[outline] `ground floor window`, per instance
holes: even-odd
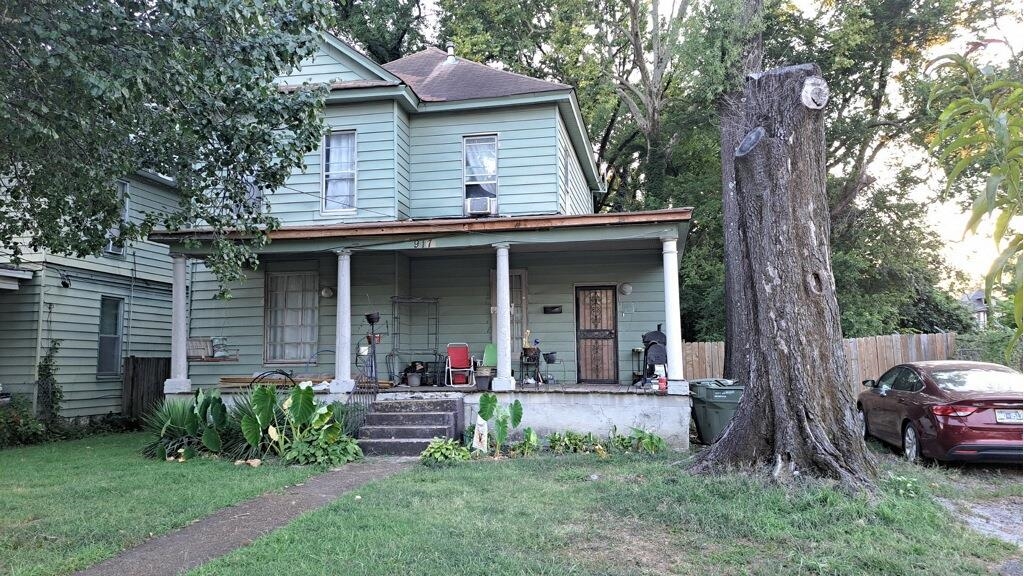
[[[316,272],[284,272],[267,274],[267,285],[265,303],[265,361],[269,363],[296,362],[305,362],[313,358],[316,351],[318,336],[318,277]]]
[[[100,304],[97,369],[97,375],[116,375],[120,373],[122,358],[123,307],[124,301],[120,298],[102,296]]]

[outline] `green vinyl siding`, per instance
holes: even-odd
[[[171,275],[171,263],[167,246],[146,240],[134,240],[125,246],[123,255],[103,255],[78,258],[46,254],[45,261],[52,264],[123,276],[133,276],[139,279],[161,282],[169,282]],[[170,188],[154,184],[144,179],[132,177],[128,179],[128,220],[139,224],[147,212],[164,213],[176,210],[178,206],[177,192]]]
[[[264,260],[259,271],[248,271],[246,281],[231,286],[232,299],[228,300],[213,299],[218,290],[216,280],[201,264],[197,264],[192,286],[193,296],[190,313],[190,337],[226,337],[228,348],[239,350],[238,362],[190,362],[189,374],[195,387],[216,385],[221,376],[253,376],[265,370],[277,368],[292,371],[296,374],[318,374],[333,375],[337,297],[318,297],[318,356],[306,362],[268,364],[264,362],[264,273],[317,271],[319,287],[337,288],[337,257],[331,254],[321,256],[313,255],[285,260]],[[377,253],[355,253],[352,257],[352,356],[370,329],[363,315],[377,310],[383,319],[378,329],[382,334],[382,343],[378,346],[380,373],[386,377],[385,354],[393,346],[387,328],[391,313],[391,296],[399,292],[408,283],[407,260],[403,256],[385,252]]]
[[[557,125],[558,135],[559,205],[564,214],[589,214],[594,212],[594,201],[583,174],[578,158],[574,152],[563,122],[559,114]],[[567,158],[568,167],[567,178],[563,178],[562,169],[562,161]]]
[[[390,102],[373,102],[358,104],[328,105],[325,111],[325,126],[331,131],[354,130],[356,134],[356,210],[352,212],[321,213],[322,184],[322,149],[306,154],[306,170],[293,172],[285,186],[269,197],[271,212],[285,225],[298,225],[303,224],[395,220],[396,206],[395,195],[396,177],[395,164],[396,148],[395,105]]]
[[[5,392],[20,394],[33,394],[36,369],[37,338],[40,325],[39,300],[42,289],[42,272],[36,271],[32,279],[21,282],[18,290],[0,290],[0,358],[0,382]]]
[[[498,210],[501,215],[551,214],[558,213],[555,126],[556,108],[552,104],[482,111],[418,114],[410,118],[411,136],[410,159],[411,181],[411,218],[462,217],[464,212],[463,200],[462,137],[474,134],[498,134]]]
[[[318,83],[326,83],[350,81],[366,79],[374,80],[379,79],[368,74],[357,72],[362,68],[357,66],[346,56],[332,47],[322,43],[319,48],[313,56],[304,60],[298,68],[288,75],[278,78],[277,82],[294,85],[305,82]]]
[[[63,389],[62,413],[66,416],[89,416],[121,411],[121,380],[119,375],[97,376],[101,298],[108,297],[123,300],[121,354],[122,358],[132,355],[170,357],[170,285],[138,280],[134,283],[126,278],[82,269],[60,268],[71,282],[71,287],[63,288],[57,268],[46,269],[43,285],[45,289],[41,341],[44,348],[56,339],[62,341],[57,358],[57,379]]]
[[[395,161],[395,199],[397,215],[397,219],[406,219],[410,217],[410,130],[408,114],[395,103]]]

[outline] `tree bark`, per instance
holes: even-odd
[[[739,216],[736,195],[734,151],[743,135],[742,128],[744,115],[743,90],[739,88],[723,95],[719,101],[720,135],[722,172],[725,293],[724,297],[725,319],[724,378],[736,378],[746,364],[750,346],[746,339],[748,311],[743,308],[748,296],[744,293],[742,259],[739,247],[743,241],[738,225]],[[750,35],[744,43],[742,56],[731,74],[738,87],[747,74],[761,73],[763,65],[763,40],[760,32],[751,33],[753,24],[763,11],[763,0],[745,0],[738,24],[743,32]]]
[[[737,235],[726,239],[727,244],[738,239],[740,277],[743,299],[738,310],[745,316],[747,352],[742,371],[733,375],[747,388],[734,418],[717,443],[697,457],[693,470],[710,471],[736,466],[769,465],[779,480],[802,474],[834,478],[851,489],[869,487],[874,470],[859,431],[852,388],[849,384],[829,252],[829,219],[825,183],[824,106],[829,92],[818,67],[812,64],[775,69],[749,80],[745,91],[743,131],[746,135],[735,150]]]

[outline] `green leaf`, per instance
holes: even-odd
[[[219,429],[223,428],[227,422],[227,410],[223,401],[219,398],[215,398],[210,407],[210,414],[214,426]]]
[[[300,387],[296,386],[290,393],[291,405],[288,412],[291,421],[300,425],[309,425],[317,409],[316,403],[314,399],[314,393],[311,387]]]
[[[185,429],[187,434],[191,436],[197,435],[199,429],[200,423],[198,416],[193,412],[188,414],[186,421]]]
[[[511,424],[512,428],[518,427],[521,422],[523,415],[523,408],[522,404],[519,399],[516,399],[510,407]]]
[[[205,447],[212,452],[219,453],[222,448],[222,443],[221,436],[214,427],[207,427],[204,432],[202,438],[202,442]]]
[[[493,416],[497,406],[497,396],[492,393],[486,393],[481,395],[478,413],[480,418],[488,422]]]
[[[252,391],[252,408],[261,429],[268,427],[273,419],[277,401],[276,391],[272,387],[264,385],[259,385]]]
[[[262,437],[262,428],[256,418],[251,415],[247,414],[242,417],[241,424],[241,429],[244,437],[249,445],[259,449]]]

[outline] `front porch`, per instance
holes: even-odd
[[[478,366],[494,371],[489,389],[526,404],[529,425],[540,431],[572,430],[607,435],[613,425],[624,432],[636,425],[659,433],[678,446],[685,446],[689,419],[688,388],[683,380],[678,289],[679,248],[687,231],[689,211],[673,210],[652,213],[338,225],[276,231],[273,243],[261,251],[259,268],[246,272],[246,280],[230,287],[231,299],[216,299],[220,286],[201,264],[202,251],[175,254],[173,376],[165,383],[166,394],[191,393],[194,387],[243,386],[256,375],[275,370],[297,380],[327,381],[324,399],[346,399],[359,382],[369,382],[379,398],[391,394],[431,394],[439,389],[377,390],[376,380],[400,386],[403,369],[413,363],[440,363],[449,343],[465,343]],[[668,396],[645,394],[632,387],[642,335],[660,326],[666,335]],[[230,353],[189,360],[186,351],[188,338],[208,339]],[[519,361],[524,345],[532,347],[537,339],[542,353],[556,353],[556,362],[533,365]],[[479,391],[459,389],[466,411],[475,411]],[[489,346],[495,350],[491,363],[482,362]],[[380,316],[374,327],[367,322],[371,312]]]

